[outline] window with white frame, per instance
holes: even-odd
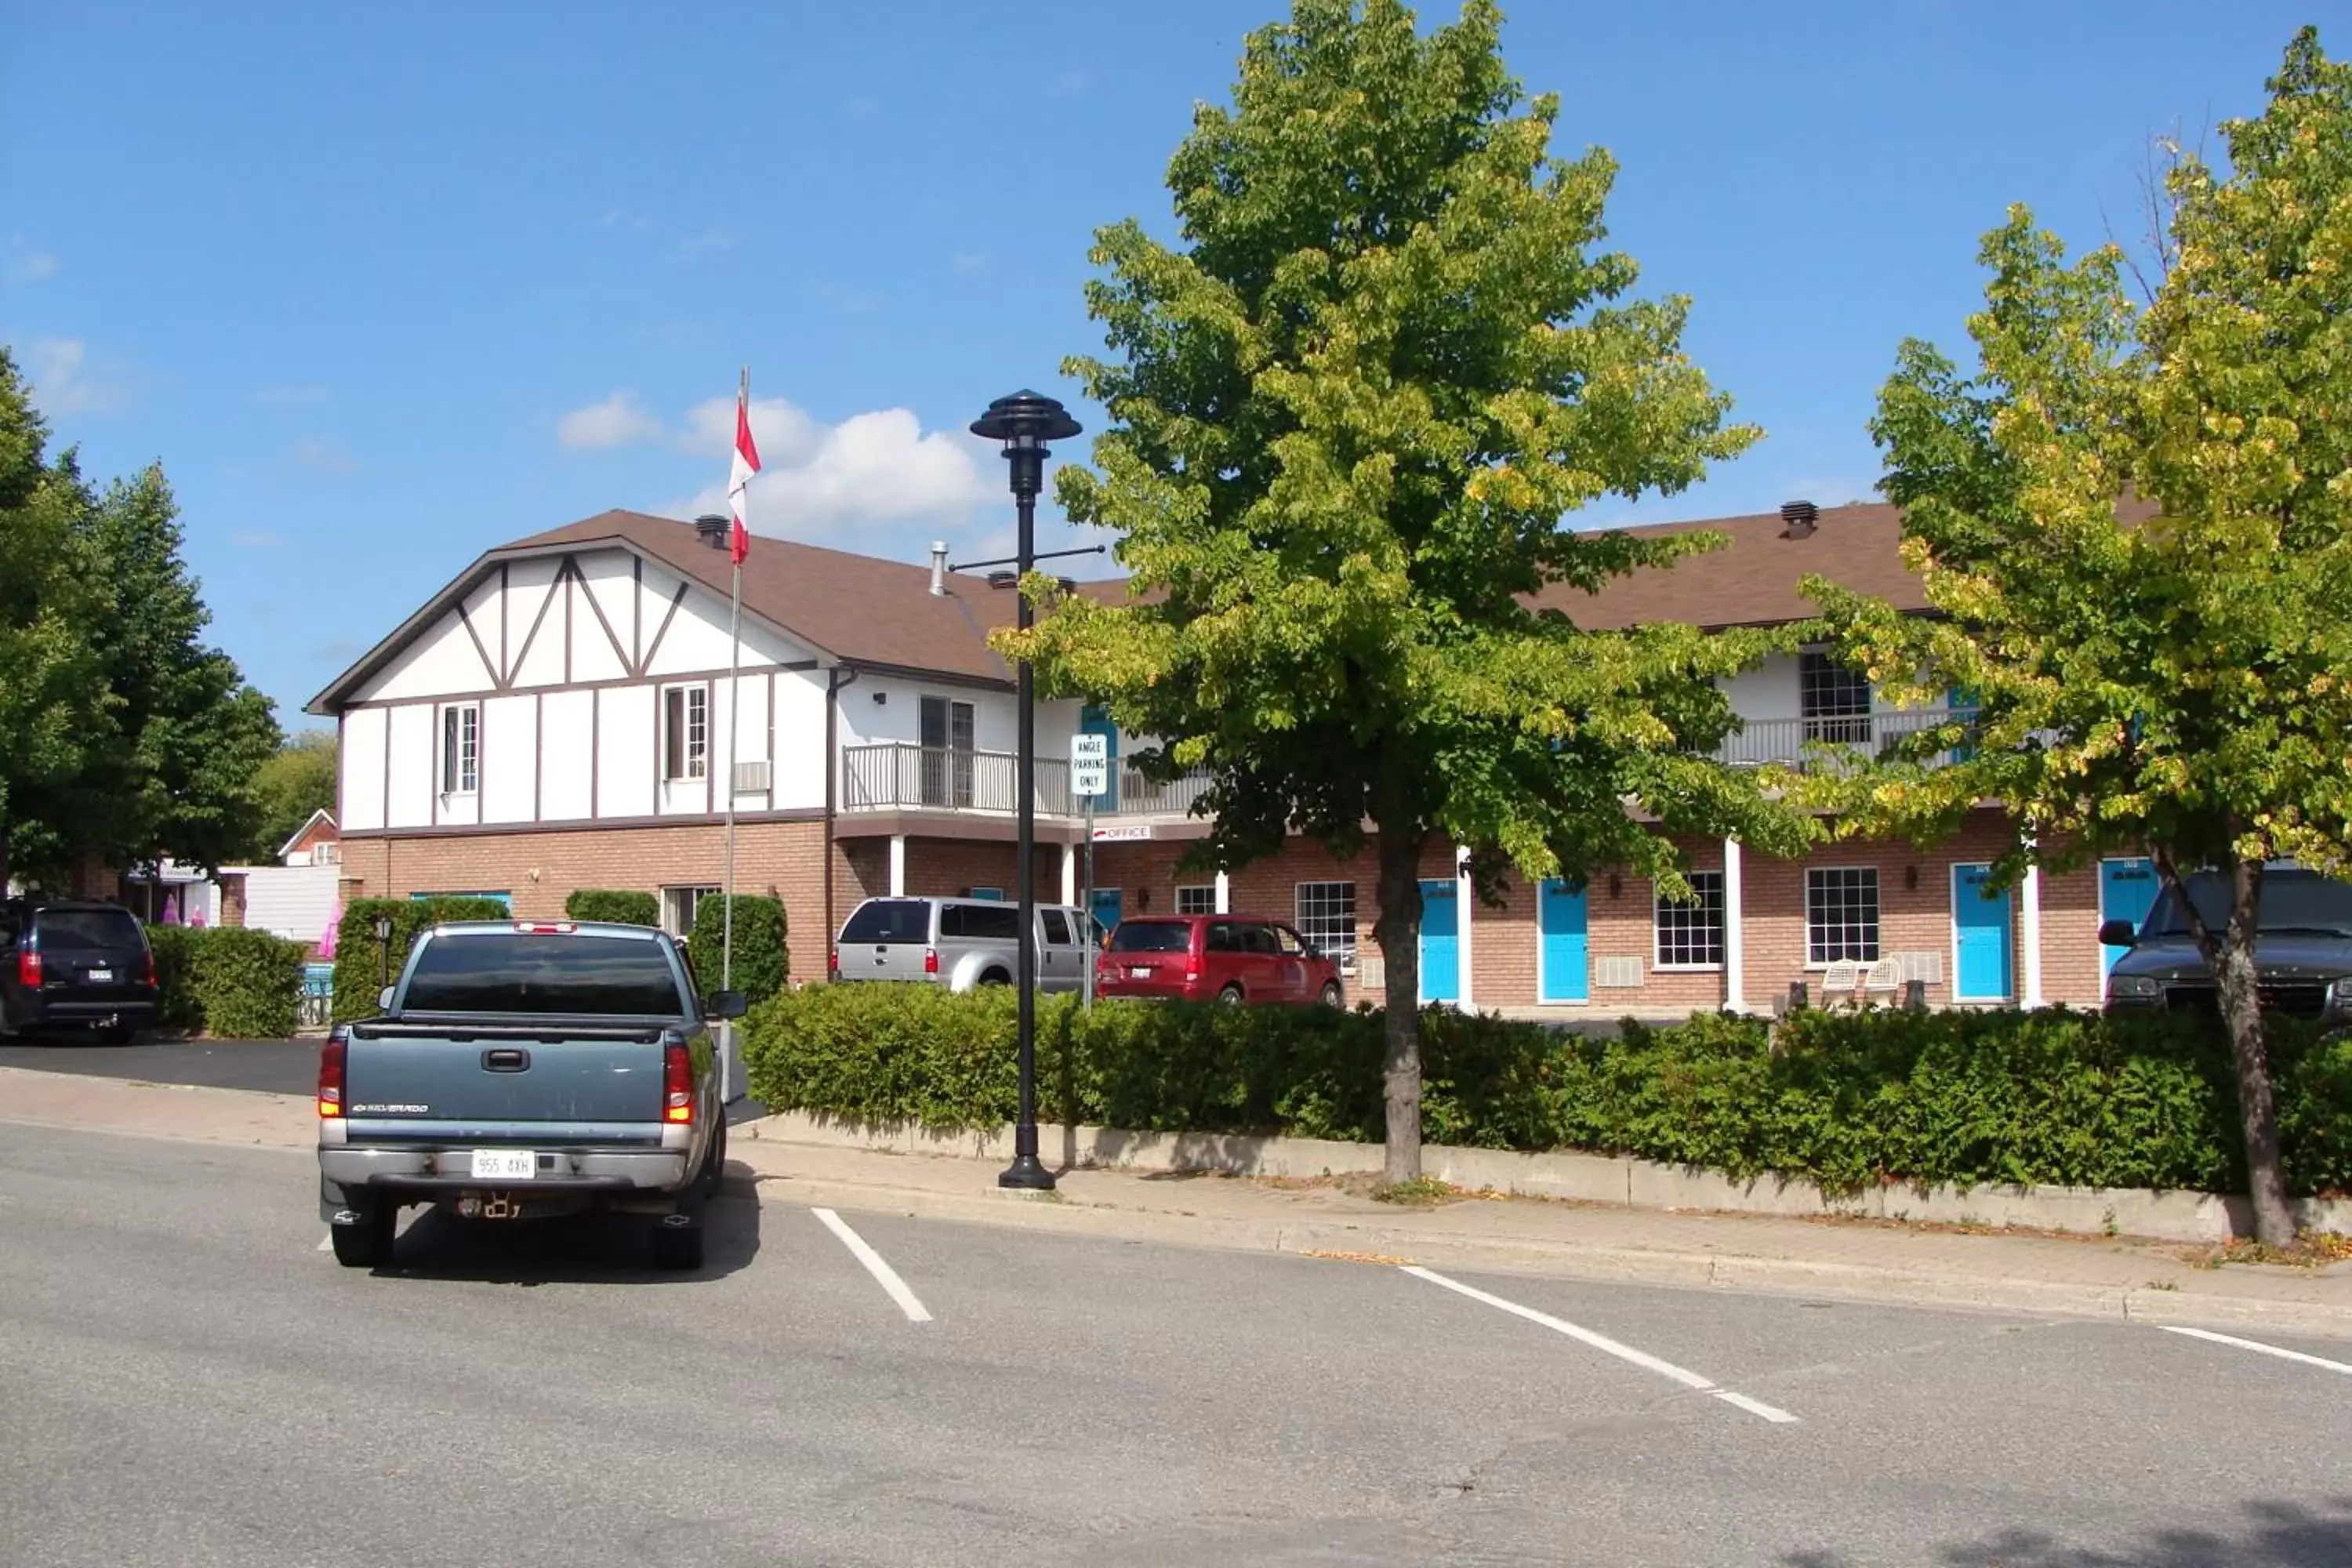
[[[667,886],[661,890],[663,928],[674,936],[684,937],[691,934],[700,901],[706,897],[717,896],[721,890],[719,887],[711,885]]]
[[[698,685],[667,688],[663,695],[663,739],[664,777],[671,782],[706,778],[709,766],[709,689]]]
[[[1879,876],[1875,868],[1808,868],[1806,880],[1807,963],[1821,965],[1842,961],[1876,962],[1880,955]]]
[[[1351,962],[1356,954],[1356,884],[1351,881],[1318,881],[1296,884],[1294,923],[1302,936],[1318,951],[1334,959]]]
[[[1182,885],[1175,888],[1175,912],[1180,915],[1204,915],[1216,913],[1214,885]]]
[[[445,795],[466,795],[477,793],[478,783],[480,708],[478,704],[452,704],[441,709],[440,792]]]
[[[1724,874],[1720,871],[1695,871],[1685,874],[1694,897],[1685,901],[1671,900],[1660,892],[1654,902],[1654,967],[1658,969],[1718,969],[1724,962],[1725,918]]]
[[[1872,691],[1868,677],[1822,650],[1806,650],[1801,654],[1800,673],[1801,714],[1806,740],[1843,744],[1867,744],[1871,740]]]

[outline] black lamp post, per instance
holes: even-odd
[[[393,931],[394,922],[389,915],[379,913],[373,921],[373,931],[379,946],[381,977],[380,985],[389,987],[389,943]]]
[[[998,1177],[1002,1187],[1034,1190],[1052,1190],[1055,1181],[1038,1158],[1034,1059],[1035,911],[1034,868],[1034,729],[1033,671],[1028,660],[1018,662],[1018,753],[1016,761],[1019,929],[1017,972],[1019,1105],[1013,1163]],[[1034,503],[1041,488],[1047,443],[1077,435],[1081,427],[1058,401],[1026,389],[998,399],[969,428],[979,437],[1001,441],[1010,467],[1010,487],[1016,502],[1018,527],[1016,569],[1024,578],[1034,566]],[[1032,609],[1024,593],[1018,597],[1017,625],[1024,630],[1032,625]]]

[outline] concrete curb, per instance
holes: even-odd
[[[1811,1181],[1760,1177],[1741,1182],[1714,1172],[1624,1157],[1568,1152],[1531,1153],[1431,1144],[1423,1148],[1425,1173],[1462,1188],[1641,1209],[1685,1210],[1805,1217],[1831,1215],[2113,1236],[2199,1245],[2252,1234],[2251,1212],[2243,1197],[2189,1192],[2046,1186],[1883,1187],[1851,1195],[1829,1195]],[[1273,1136],[1136,1131],[1102,1127],[1040,1124],[1039,1144],[1048,1162],[1066,1169],[1209,1173],[1247,1177],[1307,1178],[1381,1172],[1384,1154],[1379,1145]],[[789,1110],[751,1122],[751,1137],[772,1143],[1006,1162],[1013,1152],[1010,1126],[947,1134],[909,1123],[866,1124]],[[2309,1228],[2352,1235],[2352,1200],[2299,1200],[2298,1221]]]

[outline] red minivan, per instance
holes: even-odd
[[[1118,922],[1097,964],[1097,992],[1100,995],[1248,1004],[1343,1005],[1344,998],[1337,963],[1311,948],[1290,925],[1263,918],[1230,915],[1132,916]]]

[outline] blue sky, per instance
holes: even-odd
[[[736,368],[751,366],[769,469],[754,490],[759,529],[917,561],[938,536],[964,557],[998,552],[1009,535],[1001,460],[961,432],[993,395],[1032,384],[1102,422],[1055,374],[1062,356],[1098,346],[1080,298],[1091,231],[1128,214],[1167,228],[1162,172],[1197,100],[1225,95],[1244,32],[1276,16],[1281,0],[1038,0],[1019,9],[920,0],[847,6],[800,3],[135,5],[0,1],[0,333],[32,375],[57,435],[102,477],[161,458],[176,487],[219,638],[286,716],[482,549],[615,505],[674,512],[717,498]],[[2018,199],[2078,245],[2137,230],[2136,177],[2151,134],[2248,112],[2309,3],[1678,4],[1518,0],[1505,56],[1529,89],[1563,94],[1562,152],[1602,143],[1622,162],[1611,239],[1643,264],[1643,290],[1695,296],[1689,350],[1769,438],[1697,489],[1640,507],[1643,519],[1707,516],[1865,497],[1878,471],[1864,425],[1900,338],[1926,334],[1955,349],[1980,289],[1975,241]]]

